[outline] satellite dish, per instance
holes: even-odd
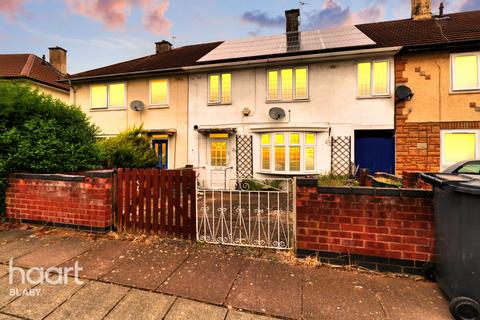
[[[407,86],[403,85],[401,85],[396,88],[396,95],[399,101],[407,101],[411,100],[414,94],[413,94],[411,89]]]
[[[283,109],[276,107],[269,109],[269,116],[274,120],[279,120],[285,117],[285,112]]]
[[[135,100],[130,103],[130,108],[135,111],[141,111],[143,110],[145,106],[143,102],[138,100]]]

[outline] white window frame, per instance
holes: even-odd
[[[476,52],[471,52],[459,53],[451,54],[450,61],[451,59],[451,65],[450,80],[451,84],[450,89],[451,87],[451,92],[478,91],[480,90],[480,51]],[[455,71],[456,73],[455,66],[455,59],[456,57],[460,57],[463,56],[477,56],[477,66],[478,70],[477,75],[477,83],[478,83],[477,87],[468,88],[456,89],[455,86]]]
[[[170,88],[169,79],[167,78],[156,78],[154,79],[150,79],[149,82],[149,106],[152,108],[158,107],[156,108],[168,107],[170,103]],[[157,104],[152,103],[152,83],[155,81],[163,81],[161,80],[165,80],[167,84],[167,96],[166,103],[160,103],[162,104],[155,103]]]
[[[371,60],[359,61],[355,64],[356,70],[355,75],[356,73],[356,93],[357,99],[364,99],[382,97],[391,97],[391,73],[390,75],[391,69],[391,64],[390,60],[386,59],[380,59],[378,60]],[[374,94],[374,63],[378,63],[381,62],[387,62],[387,92],[379,94]],[[370,63],[370,95],[359,95],[359,81],[358,65],[364,63]]]
[[[444,156],[444,140],[445,140],[444,136],[445,134],[454,133],[464,133],[468,134],[475,133],[476,137],[475,155],[475,159],[480,157],[480,130],[474,129],[453,129],[451,130],[441,130],[440,133],[440,166],[442,171],[455,163],[445,163]],[[464,159],[467,160],[472,160],[470,159]]]
[[[229,142],[230,136],[229,134],[228,138],[212,138],[208,137],[208,162],[211,168],[224,168],[228,166],[230,161],[229,160]],[[212,142],[214,141],[218,142],[218,141],[222,142],[226,142],[226,161],[225,166],[214,166],[212,163]]]
[[[309,66],[296,66],[294,67],[274,68],[270,68],[266,70],[266,102],[285,102],[304,101],[308,101],[310,97],[309,82]],[[282,97],[281,90],[282,86],[281,71],[291,69],[292,71],[292,99],[284,100]],[[302,98],[296,98],[296,69],[306,69],[307,78],[306,81],[306,97]],[[269,73],[271,71],[277,71],[277,99],[269,99],[269,88],[270,84]]]
[[[127,82],[111,82],[109,83],[102,83],[90,84],[89,88],[90,96],[90,109],[95,110],[102,109],[106,109],[121,110],[126,109],[127,103]],[[117,84],[123,84],[124,86],[124,105],[122,106],[110,106],[110,98],[109,96],[110,86]],[[94,107],[92,104],[93,97],[92,93],[92,89],[94,86],[98,86],[101,85],[105,85],[107,89],[106,92],[106,101],[107,105],[106,106],[102,106]]]
[[[317,152],[318,148],[317,143],[317,133],[308,131],[275,131],[271,132],[261,132],[260,135],[260,173],[273,174],[297,175],[314,174],[317,168]],[[300,171],[290,171],[290,134],[299,134],[299,144],[291,145],[295,147],[300,147]],[[275,146],[283,146],[285,149],[285,171],[279,171],[275,170]],[[306,147],[314,147],[314,165],[313,170],[306,170],[305,151]],[[263,169],[262,147],[265,147],[270,146],[270,170]],[[284,145],[275,145],[275,134],[284,134]],[[311,132],[314,136],[314,144],[306,144],[306,134]],[[265,134],[270,134],[270,145],[262,144],[261,138]]]
[[[210,105],[231,105],[233,102],[233,74],[230,72],[222,72],[218,73],[211,73],[207,74],[207,90],[208,88],[207,95],[207,104]],[[214,102],[210,100],[210,77],[215,75],[219,76],[219,82],[218,86],[219,90],[219,100]],[[222,78],[224,74],[230,74],[230,101],[228,102],[222,102]]]

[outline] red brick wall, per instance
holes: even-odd
[[[106,229],[112,225],[113,215],[113,197],[112,174],[107,172],[88,172],[82,176],[23,174],[14,174],[10,176],[8,188],[6,194],[6,208],[8,217],[30,222],[42,222],[55,225],[81,226],[94,229]]]
[[[317,188],[313,183],[308,186],[302,186],[299,180],[297,188],[297,249],[348,254],[354,254],[407,260],[426,261],[432,261],[434,257],[434,227],[433,200],[431,191],[364,188]]]

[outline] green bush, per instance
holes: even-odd
[[[7,182],[6,178],[9,172],[53,173],[78,171],[97,168],[100,164],[100,154],[96,142],[97,128],[89,122],[85,114],[77,106],[71,106],[31,88],[14,82],[0,81],[0,211],[4,212],[4,193]]]
[[[142,127],[134,127],[120,133],[115,137],[103,139],[98,142],[103,161],[103,166],[107,168],[133,168],[154,167],[158,161],[156,153],[152,149],[150,139],[142,133]]]

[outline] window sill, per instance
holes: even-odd
[[[232,102],[228,103],[207,103],[207,106],[227,106],[232,105]]]
[[[106,108],[90,108],[90,112],[95,112],[112,111],[124,111],[128,109],[125,107],[115,107],[108,108],[108,107]]]
[[[166,109],[171,107],[167,104],[165,105],[150,105],[146,108],[149,109]]]
[[[266,103],[269,104],[274,104],[291,103],[295,103],[310,102],[310,100],[308,97],[307,99],[303,99],[285,100],[266,100]]]
[[[366,97],[358,96],[356,98],[357,100],[361,100],[376,99],[389,99],[393,97],[390,95],[379,95],[377,96],[364,96]]]
[[[449,94],[452,95],[472,94],[478,94],[480,93],[480,89],[472,89],[468,90],[451,90]]]

